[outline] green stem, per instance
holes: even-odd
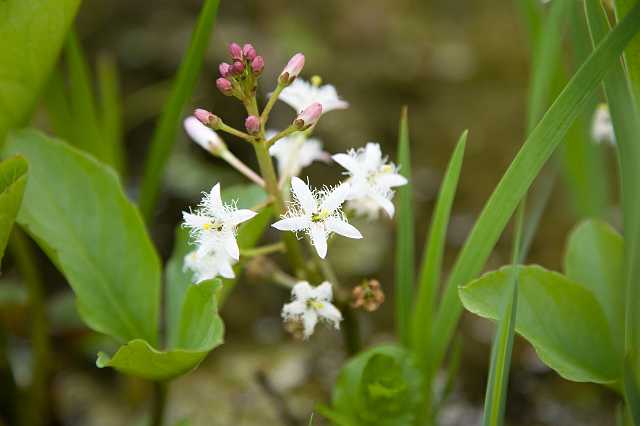
[[[274,136],[266,142],[267,146],[269,147],[275,143],[277,141],[289,135],[299,131],[295,126],[291,125]]]
[[[247,141],[252,141],[253,137],[247,133],[243,132],[232,127],[224,123],[220,123],[219,127],[214,130],[219,130],[227,133]]]
[[[286,250],[286,247],[283,242],[275,243],[259,247],[248,249],[241,250],[241,256],[248,257],[253,257],[265,255],[278,252],[282,252]]]
[[[32,350],[32,380],[28,395],[29,404],[23,420],[25,425],[30,426],[47,425],[49,417],[48,394],[47,393],[49,374],[50,347],[48,337],[48,325],[44,300],[42,278],[36,265],[35,254],[28,238],[17,226],[12,233],[9,248],[27,288],[28,303],[30,315],[30,327]]]
[[[165,417],[167,397],[168,397],[168,392],[169,382],[153,382],[153,394],[151,418],[151,426],[163,426]]]
[[[265,127],[269,117],[270,112],[275,104],[279,96],[282,91],[286,86],[279,83],[278,85],[270,97],[261,115],[260,114],[261,130],[264,134]]]

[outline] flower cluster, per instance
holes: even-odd
[[[315,75],[308,82],[299,77],[306,59],[302,53],[294,54],[279,75],[277,87],[270,95],[265,107],[260,111],[256,96],[259,78],[266,63],[252,45],[232,43],[229,47],[230,61],[219,64],[220,76],[216,82],[218,89],[225,95],[236,97],[242,102],[247,112],[243,131],[228,125],[218,116],[204,109],[195,110],[193,116],[185,119],[185,130],[196,143],[266,189],[281,218],[271,225],[278,230],[294,232],[298,238],[306,238],[322,260],[327,256],[329,239],[334,234],[353,239],[363,239],[362,233],[347,221],[351,213],[375,219],[382,210],[391,218],[394,214],[394,188],[407,184],[407,179],[399,174],[398,168],[383,155],[379,144],[370,142],[363,147],[332,156],[323,149],[322,141],[311,136],[322,114],[347,108],[349,104],[339,97],[334,86],[322,84],[322,79]],[[257,214],[250,210],[238,210],[234,204],[224,204],[221,199],[220,184],[216,184],[204,198],[195,212],[184,212],[184,225],[191,230],[191,238],[197,248],[185,257],[184,267],[192,271],[197,282],[218,276],[234,278],[233,264],[238,261],[240,254],[236,240],[237,226]],[[284,306],[282,314],[286,322],[298,322],[305,338],[309,337],[319,319],[326,319],[337,327],[343,316],[332,304],[332,286],[328,281],[315,288],[305,281],[293,286],[294,301]],[[332,187],[312,188],[308,182],[298,177],[304,168],[316,161],[328,163],[333,161],[345,169],[345,180]],[[232,154],[218,132],[224,132],[254,145],[261,169],[261,177]],[[278,131],[265,129],[270,113],[278,99],[295,109],[296,116],[288,127]],[[278,177],[273,169],[270,155],[277,161]]]

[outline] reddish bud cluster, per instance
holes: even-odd
[[[257,78],[262,72],[264,68],[264,60],[262,56],[257,55],[256,49],[252,45],[247,43],[242,47],[236,43],[231,43],[228,48],[231,59],[231,64],[224,62],[219,65],[219,70],[220,78],[217,79],[216,84],[217,88],[225,95],[233,95],[234,82],[238,82],[240,86],[244,85],[246,81],[250,81],[249,85],[253,86]]]

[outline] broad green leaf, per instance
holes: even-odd
[[[623,258],[624,243],[622,237],[609,225],[601,221],[589,220],[581,223],[572,231],[567,244],[564,261],[564,272],[569,279],[584,286],[595,296],[602,308],[607,318],[617,353],[622,353],[624,346],[624,304]]]
[[[340,372],[333,391],[331,412],[335,413],[335,417],[342,420],[338,424],[392,426],[412,425],[415,419],[415,412],[421,401],[421,381],[419,372],[413,363],[410,354],[399,346],[379,346],[361,353],[346,363]]]
[[[461,136],[451,157],[440,189],[428,235],[423,252],[423,257],[420,269],[417,299],[414,309],[412,321],[412,348],[415,353],[416,359],[419,364],[423,362],[430,341],[429,328],[424,326],[431,323],[434,305],[439,286],[446,240],[447,229],[463,161],[468,131],[464,131]]]
[[[137,209],[126,197],[116,176],[111,169],[101,164],[91,157],[64,143],[32,130],[13,132],[3,152],[3,157],[22,153],[30,163],[31,171],[18,221],[40,245],[68,280],[78,299],[78,309],[84,321],[96,331],[110,335],[121,342],[141,338],[153,344],[157,341],[157,329],[160,295],[160,265],[157,255]]]
[[[516,330],[531,343],[542,360],[562,376],[570,380],[584,382],[592,382],[613,385],[621,378],[621,366],[618,361],[619,357],[613,344],[606,317],[596,298],[589,290],[558,273],[546,270],[538,266],[519,267],[518,280],[518,306],[516,320]],[[460,288],[460,296],[466,309],[476,314],[487,318],[496,319],[500,304],[509,288],[508,284],[513,267],[506,267],[496,271],[490,272]]]
[[[408,184],[398,188],[398,197],[399,203],[397,215],[398,219],[396,245],[395,274],[395,301],[396,325],[397,333],[403,343],[408,346],[411,332],[411,310],[413,293],[415,265],[414,258],[414,221],[412,203],[412,196],[410,140],[408,123],[407,108],[403,107],[401,115],[398,142],[398,161],[400,165],[400,173],[409,180]]]
[[[10,128],[22,125],[26,122],[37,97],[54,65],[67,31],[76,13],[81,0],[1,0],[0,5],[0,147],[3,142],[7,132]]]
[[[221,286],[219,279],[203,282],[197,285],[190,285],[186,291],[181,305],[178,323],[172,335],[171,347],[165,351],[155,349],[145,341],[141,339],[135,339],[120,348],[112,358],[101,352],[96,363],[99,368],[112,367],[123,373],[151,380],[162,381],[171,379],[193,370],[211,350],[222,343],[224,330],[223,323],[217,313],[217,294]]]
[[[435,370],[441,364],[461,313],[462,309],[456,288],[468,282],[480,273],[482,268],[513,212],[544,164],[563,139],[572,123],[588,102],[593,92],[610,67],[614,64],[627,44],[640,29],[640,5],[638,5],[627,16],[606,38],[580,68],[527,139],[486,204],[459,255],[447,282],[442,300],[434,323],[432,349],[430,356],[431,369]]]
[[[28,163],[23,157],[17,156],[0,162],[0,261],[1,263],[10,234],[21,204],[27,180]]]
[[[214,26],[218,10],[219,0],[205,0],[198,19],[187,53],[182,61],[173,85],[171,95],[164,108],[154,133],[144,171],[139,202],[141,210],[148,223],[153,216],[155,203],[157,198],[165,166],[171,153],[176,136],[181,124],[183,111],[195,87],[198,75],[201,68],[212,30]]]

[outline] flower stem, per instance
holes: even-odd
[[[164,422],[168,392],[169,382],[153,382],[153,390],[152,388],[153,396],[151,411],[151,426],[163,426]]]
[[[247,133],[243,132],[232,127],[224,123],[221,123],[217,130],[219,130],[227,133],[247,141],[251,142],[253,138],[252,136]]]
[[[250,180],[260,186],[264,188],[265,187],[265,183],[263,179],[244,163],[235,156],[232,152],[226,149],[220,154],[220,157],[242,174]]]
[[[265,127],[269,117],[270,112],[275,104],[279,96],[282,91],[286,86],[282,84],[278,83],[278,85],[272,94],[269,98],[267,103],[260,117],[261,129],[262,133],[264,133]]]
[[[36,265],[35,254],[28,238],[17,226],[12,233],[9,247],[23,280],[27,287],[28,303],[30,314],[31,341],[33,354],[31,367],[32,375],[31,386],[29,390],[29,406],[23,423],[28,426],[35,426],[48,424],[49,412],[47,391],[49,378],[50,356],[50,346],[48,338],[48,325],[45,308],[42,277]]]
[[[286,250],[286,247],[282,241],[277,243],[271,244],[251,249],[245,249],[240,251],[241,256],[248,257],[255,257],[278,252],[282,252]]]

